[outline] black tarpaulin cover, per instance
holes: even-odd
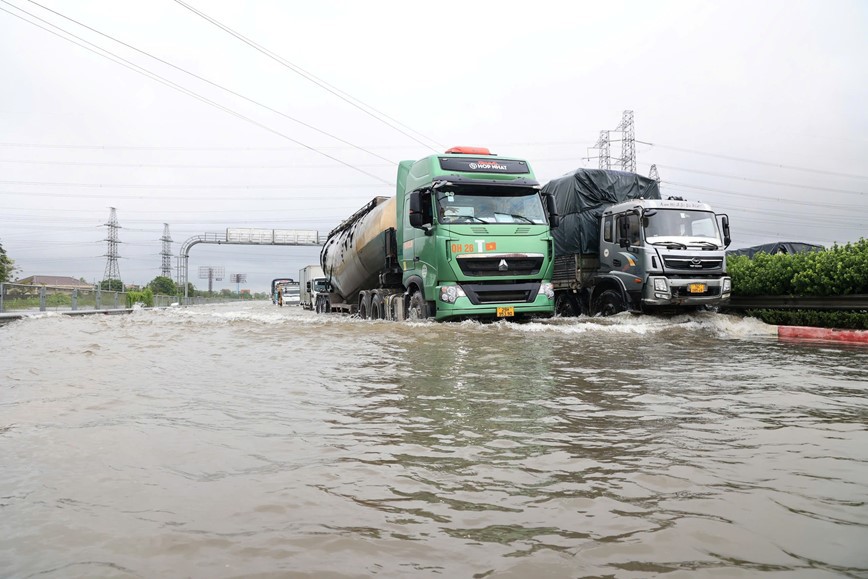
[[[552,231],[555,243],[555,255],[561,255],[580,253],[597,253],[599,249],[599,221],[605,209],[614,204],[633,199],[661,199],[658,184],[655,180],[633,173],[599,169],[586,169],[580,168],[561,177],[552,180],[542,188],[542,193],[552,193],[556,200],[557,213],[561,216],[560,226]]]
[[[727,256],[734,256],[745,255],[752,259],[758,253],[762,252],[770,254],[792,254],[825,250],[825,246],[801,242],[786,242],[780,241],[727,251]]]

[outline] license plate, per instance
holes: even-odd
[[[705,293],[706,289],[706,284],[702,283],[694,283],[688,285],[688,293]]]
[[[514,317],[514,307],[497,307],[497,317]]]

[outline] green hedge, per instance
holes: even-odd
[[[769,295],[836,296],[834,295],[868,294],[868,240],[862,238],[857,242],[839,246],[835,244],[830,250],[796,254],[756,254],[752,259],[745,256],[727,257],[727,267],[733,283],[733,294],[746,296]]]
[[[808,310],[781,310],[760,309],[756,310],[747,310],[745,314],[759,319],[768,324],[817,327],[862,330],[868,330],[868,312],[830,311]]]
[[[136,303],[140,303],[147,307],[153,307],[154,299],[153,291],[149,287],[142,291],[131,291],[126,293],[127,303],[127,307],[130,308]]]

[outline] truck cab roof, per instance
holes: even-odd
[[[619,213],[635,208],[640,207],[647,209],[680,209],[713,212],[711,206],[706,203],[682,200],[666,199],[636,199],[614,205],[608,208],[604,211],[604,215]]]

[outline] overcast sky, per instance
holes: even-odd
[[[634,110],[638,173],[647,174],[656,163],[665,193],[708,203],[731,217],[734,248],[780,240],[830,244],[858,240],[868,227],[868,1],[814,1],[524,2],[394,2],[158,0],[0,0],[0,242],[20,269],[16,276],[65,275],[100,281],[106,269],[108,208],[117,210],[121,278],[127,283],[145,284],[160,274],[163,224],[169,223],[173,255],[193,236],[235,228],[315,229],[324,234],[376,195],[393,195],[397,161],[422,157],[456,145],[486,146],[499,155],[529,159],[541,183],[579,167],[598,167],[594,145],[602,130],[615,130],[625,110]],[[227,278],[214,288],[230,287],[229,274],[246,272],[250,290],[266,292],[273,277],[296,276],[300,268],[318,261],[318,248],[198,245],[190,250],[190,279],[200,290],[199,266],[223,266]],[[610,154],[620,157],[620,143],[614,142]]]

